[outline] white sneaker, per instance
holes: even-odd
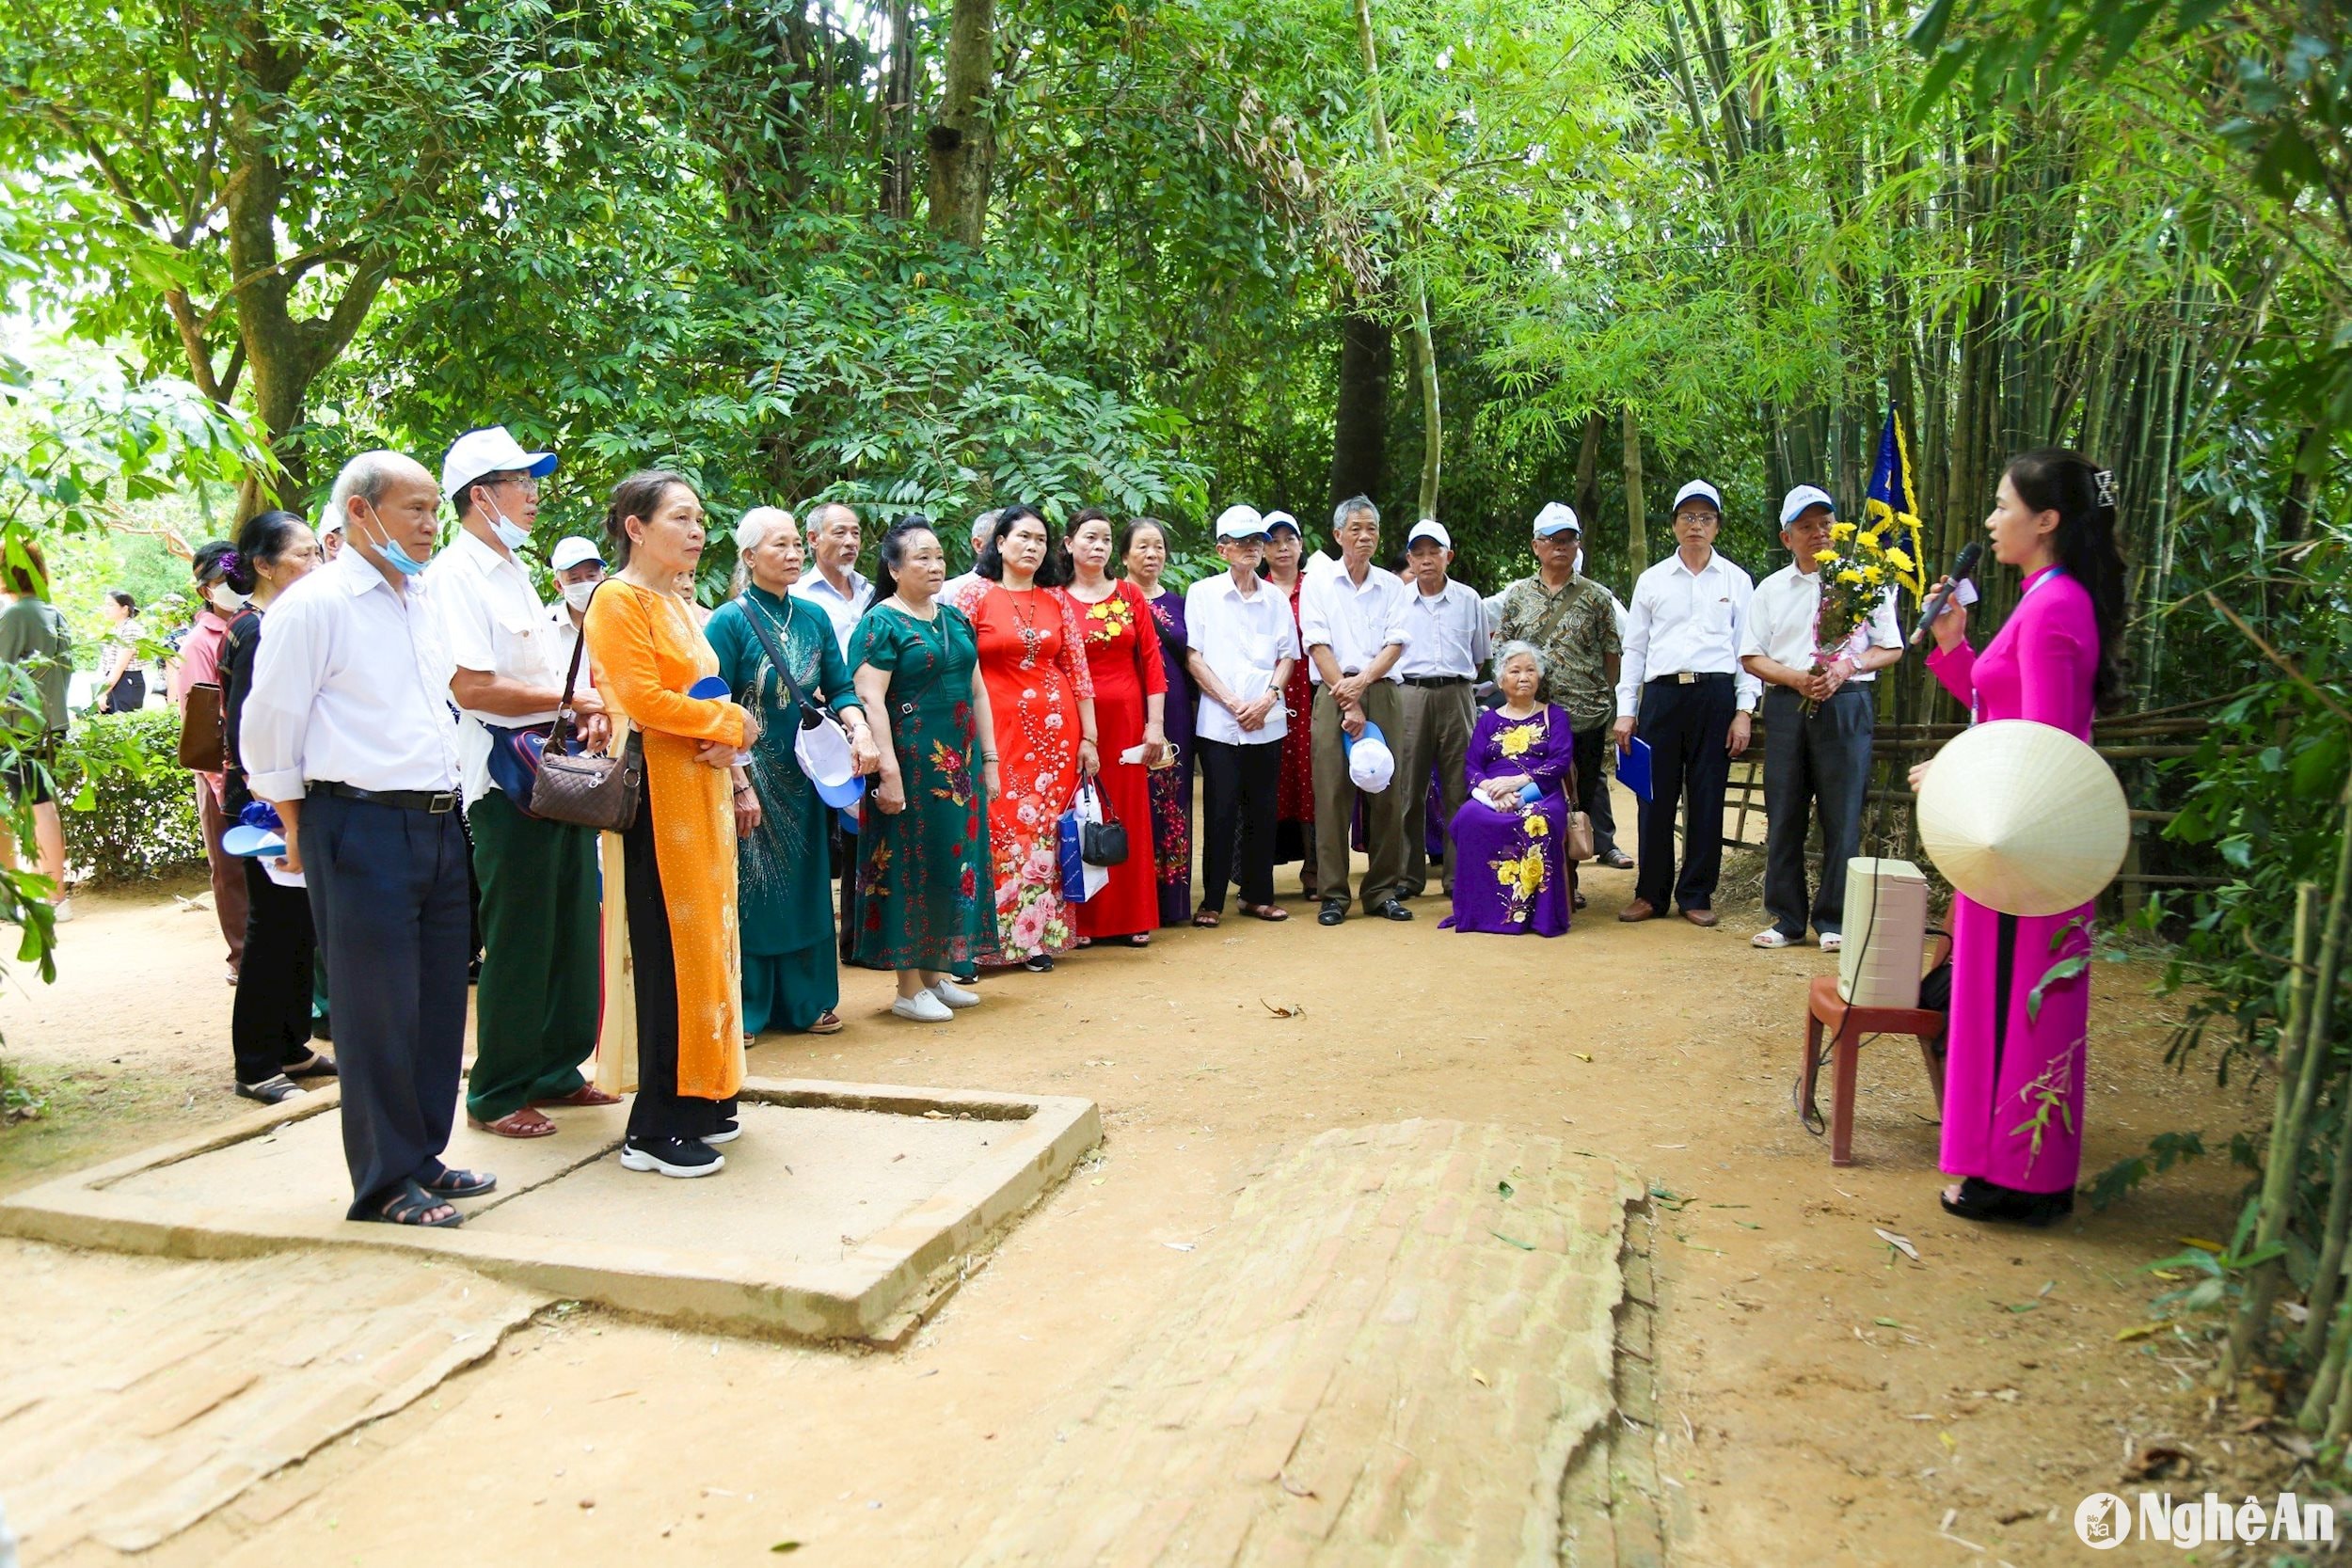
[[[1842,947],[1842,934],[1835,932],[1821,933],[1819,939],[1819,945],[1821,951],[1831,953],[1839,952]]]
[[[916,993],[914,997],[901,997],[895,999],[890,1009],[896,1015],[914,1022],[942,1022],[952,1021],[955,1013],[938,996],[927,990]]]
[[[1791,938],[1775,927],[1769,927],[1751,937],[1751,946],[1762,949],[1777,949],[1796,944],[1798,939]]]
[[[53,922],[59,925],[71,922],[74,917],[72,898],[68,896],[57,899],[53,907]]]
[[[967,1008],[977,1006],[981,998],[977,993],[957,985],[951,980],[943,979],[930,988],[928,992],[952,1009]]]

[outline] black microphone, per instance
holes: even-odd
[[[1912,647],[1920,646],[1929,638],[1932,625],[1941,616],[1959,583],[1971,578],[1983,553],[1981,541],[1972,541],[1962,549],[1955,561],[1947,581],[1931,595],[1923,607],[1919,623],[1910,641]]]

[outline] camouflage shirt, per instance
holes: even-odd
[[[1539,577],[1515,580],[1502,594],[1496,647],[1512,641],[1530,641],[1541,651],[1548,666],[1538,694],[1539,700],[1566,707],[1577,729],[1587,730],[1609,723],[1615,717],[1615,695],[1603,660],[1621,652],[1614,605],[1607,591],[1592,579],[1579,574],[1555,594],[1546,590]]]

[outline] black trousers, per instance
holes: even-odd
[[[626,911],[634,979],[639,1086],[628,1117],[628,1136],[643,1141],[672,1137],[696,1139],[715,1131],[737,1111],[736,1098],[718,1101],[683,1096],[676,1091],[679,1058],[678,1006],[675,952],[655,844],[651,790],[643,793],[635,822],[623,836]]]
[[[348,1213],[356,1218],[376,1208],[405,1180],[437,1179],[456,1110],[467,1012],[469,920],[467,844],[455,811],[431,814],[312,791],[300,816],[300,844],[315,932],[334,974],[342,1132],[356,1197]]]
[[[831,873],[840,880],[837,929],[840,962],[854,965],[860,902],[858,889],[858,836],[842,826],[838,813],[827,810],[834,822],[829,837]]]
[[[1278,742],[1241,745],[1195,738],[1203,779],[1203,805],[1206,821],[1199,910],[1222,912],[1228,883],[1234,879],[1237,854],[1240,898],[1245,905],[1271,905],[1274,901],[1274,853],[1282,746]]]
[[[1574,759],[1578,789],[1577,808],[1586,813],[1592,826],[1596,856],[1605,857],[1616,847],[1613,804],[1605,765],[1606,748],[1613,745],[1611,724],[1606,722],[1591,730],[1574,732]]]
[[[1765,799],[1768,815],[1764,903],[1777,928],[1794,941],[1804,937],[1808,921],[1805,850],[1813,812],[1819,810],[1822,829],[1823,853],[1820,884],[1810,902],[1810,925],[1823,935],[1841,931],[1847,862],[1857,854],[1871,759],[1874,709],[1870,684],[1843,686],[1809,718],[1804,715],[1802,696],[1786,687],[1773,686],[1765,692]]]
[[[283,886],[271,879],[258,858],[247,858],[243,865],[248,901],[244,961],[232,1006],[232,1045],[237,1083],[254,1085],[310,1059],[313,971],[314,928],[307,888]]]
[[[1709,909],[1721,871],[1723,815],[1730,761],[1725,745],[1737,702],[1732,676],[1706,675],[1688,685],[1670,678],[1647,682],[1637,715],[1637,733],[1651,748],[1653,798],[1641,805],[1636,895],[1662,911],[1670,901],[1682,910]],[[1679,877],[1676,869],[1675,829],[1677,805],[1682,808],[1684,839]]]

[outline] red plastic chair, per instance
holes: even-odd
[[[1819,1068],[1827,1059],[1833,1069],[1833,1104],[1829,1129],[1833,1166],[1851,1165],[1852,1123],[1860,1043],[1874,1035],[1913,1035],[1917,1040],[1940,1114],[1944,1091],[1944,1058],[1936,1048],[1947,1029],[1947,1014],[1925,1008],[1853,1007],[1838,995],[1836,975],[1820,975],[1811,981],[1804,1054],[1796,1094],[1801,1119],[1809,1131],[1819,1131],[1821,1121],[1815,1092]],[[1945,961],[1951,950],[1951,938],[1944,933],[1932,933],[1926,945],[1924,970],[1931,972]],[[1826,1056],[1821,1047],[1825,1030],[1832,1037]]]

